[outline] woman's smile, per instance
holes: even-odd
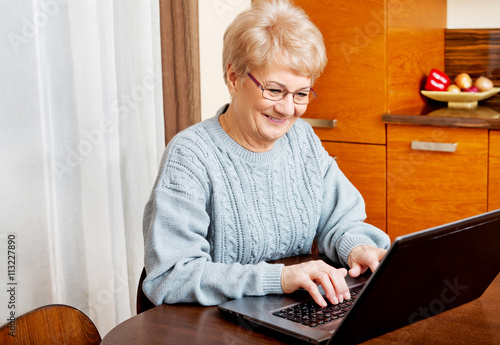
[[[272,65],[268,68],[259,68],[252,71],[252,78],[237,76],[230,65],[227,72],[229,91],[234,95],[229,108],[221,119],[221,124],[224,129],[234,140],[247,149],[254,152],[264,152],[272,149],[275,142],[287,133],[297,120],[307,109],[307,105],[294,103],[293,92],[297,90],[309,90],[311,86],[311,78],[297,74],[292,70],[279,65]],[[277,90],[291,90],[283,99],[273,100],[265,98],[263,94],[263,88],[270,85],[276,85]]]
[[[269,116],[269,115],[264,114],[272,123],[279,124],[283,124],[288,120],[286,119],[281,119]]]

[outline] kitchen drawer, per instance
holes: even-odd
[[[358,144],[329,142],[322,142],[325,148],[336,160],[340,168],[347,177],[359,191],[365,200],[367,216],[367,222],[385,231],[386,227],[386,195],[385,190],[386,168],[386,157],[385,146],[379,145]]]
[[[488,168],[488,129],[477,129],[421,126],[387,125],[387,230],[392,239],[400,235],[428,228],[485,212],[487,208]]]
[[[491,130],[490,133],[489,160],[489,169],[488,202],[488,210],[493,210],[500,209],[500,131],[495,131]]]

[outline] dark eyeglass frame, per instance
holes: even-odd
[[[268,88],[261,85],[255,78],[251,73],[247,74],[254,83],[260,88],[262,92],[262,96],[266,99],[274,101],[279,101],[285,98],[288,94],[292,94],[292,98],[294,103],[300,105],[306,105],[313,101],[317,96],[317,95],[313,89],[306,90],[291,92],[284,88],[283,97],[276,99],[270,98],[265,96],[265,91],[269,90]],[[296,95],[305,92],[312,93],[314,97],[311,99],[308,98],[306,103],[305,103],[301,101],[298,102],[295,98]]]

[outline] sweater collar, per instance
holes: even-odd
[[[275,144],[271,150],[266,152],[253,152],[243,147],[226,133],[220,124],[219,117],[227,111],[229,104],[226,104],[218,110],[215,116],[208,120],[210,125],[209,127],[212,133],[214,140],[222,150],[237,156],[246,161],[252,163],[272,163],[277,161],[282,155],[284,148],[287,135],[286,134],[275,142]]]

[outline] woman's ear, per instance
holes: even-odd
[[[237,93],[237,85],[238,77],[231,64],[228,64],[226,76],[227,80],[226,81],[227,86],[230,94],[233,95]]]

